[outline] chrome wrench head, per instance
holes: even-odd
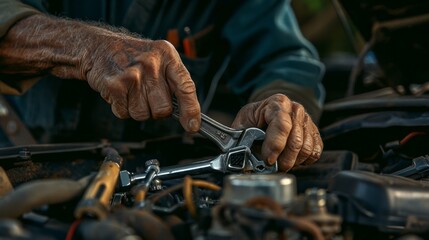
[[[230,149],[235,147],[244,146],[250,149],[256,140],[264,140],[265,136],[265,132],[258,128],[249,128],[242,130],[237,130],[226,126],[203,114],[201,114],[201,126],[199,132],[204,136],[205,136],[213,142],[225,153],[229,152]],[[272,166],[268,166],[265,162],[260,160],[250,152],[246,165],[246,169],[254,171],[260,173],[270,173],[277,172],[277,162]],[[179,117],[179,110],[178,105],[175,99],[173,99],[173,115],[177,120]]]
[[[248,128],[244,130],[243,131],[242,135],[237,143],[240,146],[245,146],[249,148],[249,149],[254,145],[255,141],[261,141],[265,139],[265,132],[262,130],[258,128]],[[275,164],[271,166],[267,165],[264,161],[260,160],[252,153],[251,153],[249,157],[249,162],[247,168],[249,170],[251,170],[257,173],[274,173],[278,171],[278,165],[276,161]]]
[[[201,126],[199,132],[202,135],[206,137],[216,144],[225,154],[230,148],[237,146],[237,142],[238,142],[244,130],[237,130],[228,127],[201,113]],[[172,115],[175,119],[179,120],[179,110],[178,105],[175,99],[173,99],[173,111]]]

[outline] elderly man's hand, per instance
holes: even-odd
[[[233,128],[241,129],[251,127],[266,128],[266,136],[262,146],[262,158],[269,164],[273,164],[278,161],[280,171],[288,171],[293,167],[302,164],[311,164],[317,161],[320,157],[323,148],[323,144],[318,129],[310,117],[305,111],[302,105],[292,101],[284,95],[280,94],[276,94],[262,101],[248,104],[241,109],[237,115],[232,125]]]
[[[106,101],[111,104],[113,113],[120,118],[126,118],[130,117],[136,120],[146,120],[150,118],[158,119],[170,116],[172,112],[172,95],[176,96],[180,107],[180,121],[185,130],[189,132],[196,132],[200,125],[200,106],[197,99],[195,86],[187,70],[184,66],[175,48],[169,43],[165,41],[154,41],[117,35],[99,42],[100,46],[95,52],[94,57],[90,58],[89,64],[83,64],[88,68],[84,69],[86,79],[92,88],[99,92]]]
[[[176,96],[180,106],[180,121],[185,130],[189,132],[196,132],[200,126],[200,107],[197,99],[195,85],[174,47],[166,41],[154,41],[138,37],[124,31],[103,26],[96,26],[82,22],[51,17],[41,14],[34,14],[15,23],[4,37],[0,40],[0,74],[7,74],[21,76],[25,78],[36,77],[51,74],[61,78],[86,80],[93,89],[99,92],[106,101],[111,104],[113,113],[120,118],[133,118],[137,120],[145,120],[149,118],[163,118],[172,114],[172,97]]]

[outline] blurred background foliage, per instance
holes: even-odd
[[[295,0],[291,2],[303,34],[308,40],[312,42],[319,52],[321,59],[332,57],[332,55],[345,54],[356,55],[356,51],[362,47],[363,41],[359,34],[348,21],[351,28],[353,37],[355,41],[354,45],[350,40],[350,36],[347,36],[346,32],[335,9],[335,0]]]

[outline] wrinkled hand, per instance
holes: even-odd
[[[111,104],[113,113],[120,118],[133,118],[137,120],[145,120],[149,118],[163,118],[172,114],[172,97],[176,95],[180,108],[180,121],[185,130],[189,132],[196,132],[200,126],[200,107],[197,99],[195,85],[174,47],[166,41],[154,41],[140,38],[124,31],[106,26],[93,25],[77,21],[47,16],[43,14],[35,14],[17,22],[0,41],[0,60],[5,58],[9,61],[0,61],[0,74],[19,74],[26,77],[32,76],[39,77],[44,74],[48,73],[61,78],[86,80],[93,89],[99,92],[106,101]]]
[[[158,119],[170,116],[172,112],[172,96],[176,96],[180,107],[180,121],[185,130],[189,132],[196,132],[200,126],[200,106],[197,99],[195,85],[174,47],[166,41],[154,41],[118,35],[110,38],[102,39],[89,64],[85,64],[88,70],[84,70],[86,79],[92,88],[99,92],[104,99],[111,105],[113,113],[120,118],[126,118],[130,117],[136,120],[146,120],[150,118]]]
[[[266,128],[266,134],[265,139],[262,145],[262,157],[267,163],[273,165],[277,160],[280,171],[288,171],[293,167],[302,164],[311,164],[317,161],[320,157],[323,148],[323,144],[318,129],[310,117],[305,111],[302,105],[292,101],[284,95],[280,94],[276,94],[262,101],[248,104],[241,109],[237,115],[232,125],[233,128],[241,129],[251,127]]]

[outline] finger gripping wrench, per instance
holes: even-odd
[[[249,150],[248,164],[245,165],[250,165],[253,171],[260,173],[270,173],[277,172],[277,161],[273,166],[269,166],[263,161],[259,160],[256,156],[252,154],[250,150],[254,142],[258,140],[263,140],[265,137],[265,132],[258,128],[249,128],[242,130],[237,130],[226,126],[205,115],[206,114],[201,114],[201,125],[199,133],[206,137],[215,143],[222,151],[222,152],[227,153],[230,149],[238,147],[247,147]],[[172,114],[175,119],[179,119],[179,107],[175,99],[173,99],[173,114]]]

